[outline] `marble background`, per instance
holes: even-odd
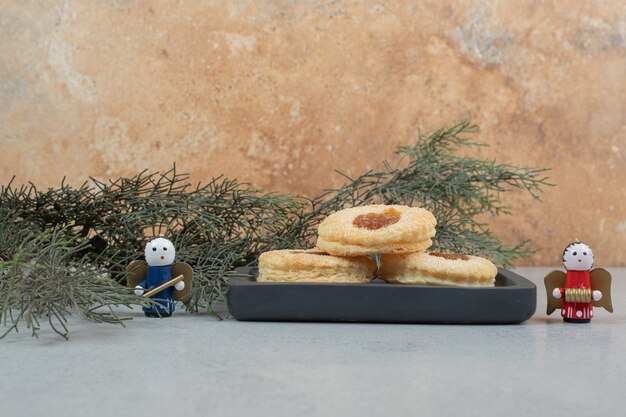
[[[412,143],[418,129],[431,130],[466,116],[481,126],[480,139],[492,145],[479,153],[506,162],[553,168],[551,178],[559,186],[546,190],[542,205],[521,194],[507,196],[516,216],[489,221],[494,232],[508,243],[529,239],[542,249],[525,264],[558,264],[562,247],[577,237],[594,247],[598,265],[626,265],[626,6],[624,1],[347,1],[243,0],[215,1],[67,0],[25,1],[0,0],[0,143],[3,158],[0,170],[0,183],[6,183],[15,173],[17,182],[32,181],[41,186],[58,185],[65,174],[75,184],[91,176],[102,178],[136,173],[144,168],[166,170],[176,161],[178,167],[200,181],[224,173],[268,190],[312,195],[342,182],[334,168],[355,175],[380,165],[380,159],[391,157],[395,145]]]

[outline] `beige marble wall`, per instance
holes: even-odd
[[[18,182],[32,181],[41,185],[58,184],[64,175],[76,184],[91,175],[103,178],[134,173],[145,168],[168,169],[173,162],[198,180],[225,173],[269,190],[310,194],[340,183],[335,167],[354,175],[375,166],[382,156],[389,157],[397,144],[411,143],[418,129],[431,130],[453,120],[468,116],[481,126],[480,138],[492,145],[480,153],[504,162],[553,167],[552,178],[559,186],[545,192],[543,205],[515,195],[509,199],[516,216],[492,222],[493,230],[507,242],[529,239],[543,249],[528,264],[557,264],[562,246],[577,237],[594,247],[598,264],[626,265],[626,7],[624,1],[326,1],[248,0],[210,1],[72,0],[22,1],[0,0],[0,141],[3,157],[0,180],[4,184],[16,173]]]

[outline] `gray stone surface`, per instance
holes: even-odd
[[[0,341],[0,416],[156,416],[160,415],[213,416],[380,416],[403,415],[473,416],[622,416],[626,414],[623,395],[626,378],[626,309],[623,302],[626,295],[626,269],[612,269],[614,314],[599,309],[589,325],[564,324],[558,316],[546,317],[542,278],[550,268],[521,268],[517,271],[538,284],[538,310],[532,319],[521,325],[489,326],[356,324],[246,323],[178,312],[170,320],[145,319],[140,312],[129,313],[135,318],[124,327],[93,324],[79,318],[71,319],[71,341],[65,342],[46,329],[37,341],[24,332]]]

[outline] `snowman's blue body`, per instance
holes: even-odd
[[[173,295],[175,287],[171,286],[150,297],[158,301],[153,307],[144,307],[143,310],[147,315],[154,315],[169,316],[175,309],[174,299]],[[167,265],[163,266],[148,266],[146,279],[138,284],[140,286],[144,288],[148,291],[161,285],[172,279],[172,265]]]

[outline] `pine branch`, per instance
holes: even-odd
[[[487,213],[494,216],[511,214],[509,208],[501,200],[503,194],[515,190],[526,190],[535,200],[540,200],[542,189],[551,185],[546,174],[549,170],[515,166],[510,164],[498,164],[494,161],[457,156],[454,152],[460,147],[487,146],[465,136],[477,132],[478,128],[466,120],[428,134],[421,133],[415,145],[398,147],[396,161],[383,161],[384,170],[370,171],[354,179],[345,176],[348,181],[340,189],[328,190],[321,196],[306,202],[310,209],[296,226],[292,236],[299,236],[303,242],[314,238],[317,224],[332,212],[356,205],[379,203],[415,205],[427,208],[432,211],[438,220],[437,235],[433,243],[436,249],[454,251],[485,256],[500,265],[508,267],[533,253],[527,242],[507,247],[483,227],[476,217]]]
[[[36,335],[43,319],[62,336],[67,337],[66,317],[74,310],[95,321],[123,323],[111,308],[116,305],[143,306],[146,301],[129,293],[120,283],[125,283],[124,266],[134,259],[141,259],[146,238],[162,234],[173,240],[180,258],[194,267],[194,284],[188,310],[214,312],[213,304],[226,298],[228,275],[235,267],[254,263],[262,251],[314,246],[318,224],[332,212],[357,205],[378,203],[417,205],[430,209],[438,220],[435,248],[484,256],[501,265],[508,266],[533,253],[528,241],[506,246],[477,220],[486,214],[494,216],[510,214],[510,209],[501,198],[512,190],[523,190],[539,201],[543,188],[549,186],[547,170],[496,163],[492,160],[458,156],[455,152],[461,147],[486,146],[472,139],[478,128],[466,120],[428,134],[420,133],[414,145],[397,147],[394,159],[382,162],[382,169],[369,171],[355,178],[346,177],[345,184],[313,198],[264,192],[244,183],[222,177],[213,178],[206,184],[191,184],[188,175],[177,173],[176,166],[164,173],[143,173],[104,182],[94,178],[75,188],[62,181],[61,187],[39,190],[33,184],[14,186],[12,182],[0,188],[0,288],[2,319],[9,332],[23,322]]]
[[[61,231],[54,231],[50,233],[24,234],[13,255],[8,259],[0,261],[0,320],[7,329],[0,339],[13,330],[18,331],[22,322],[36,338],[41,326],[41,321],[45,320],[54,332],[67,339],[68,331],[66,324],[68,316],[76,312],[95,322],[123,324],[124,319],[119,317],[114,309],[121,306],[151,306],[152,300],[134,295],[111,279],[105,270],[100,269],[92,263],[81,260],[78,254],[84,249],[71,241],[65,240]],[[6,231],[7,224],[3,224],[2,230]]]

